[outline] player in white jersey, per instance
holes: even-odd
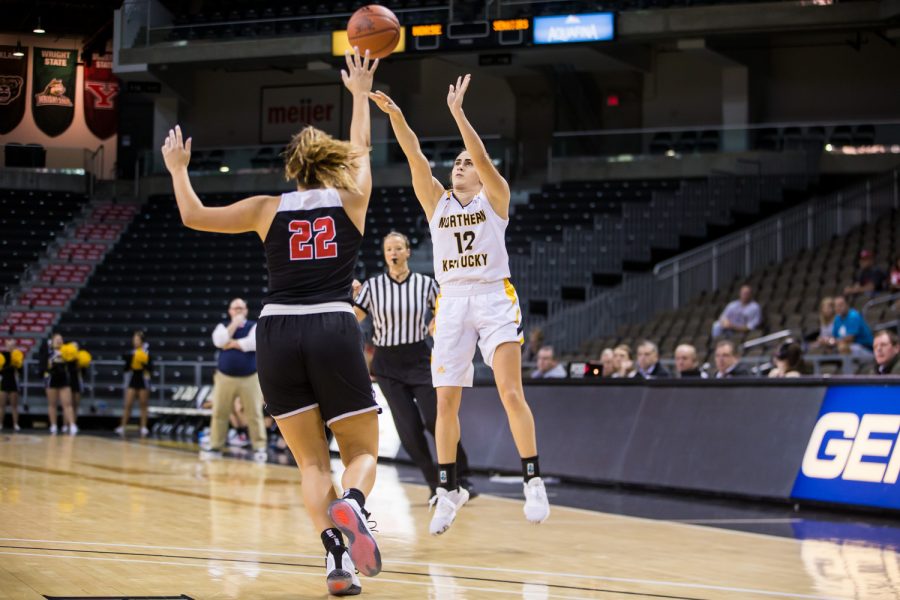
[[[509,280],[509,265],[504,236],[509,217],[510,193],[508,184],[494,166],[481,140],[463,112],[463,99],[470,81],[470,74],[450,85],[446,101],[462,135],[466,149],[456,158],[452,173],[452,188],[448,190],[434,177],[417,139],[397,105],[381,91],[369,95],[390,118],[393,129],[410,165],[414,190],[428,220],[433,241],[435,276],[441,288],[436,310],[432,370],[433,385],[437,388],[438,408],[436,435],[440,486],[432,500],[435,510],[430,527],[431,534],[440,534],[447,530],[468,498],[466,490],[458,487],[456,472],[456,449],[460,438],[459,411],[463,387],[472,387],[474,370],[472,362],[477,344],[486,363],[493,369],[498,390],[518,452],[522,460],[526,518],[533,523],[543,522],[549,515],[549,504],[539,468],[534,419],[524,396],[521,373],[522,317],[516,292]]]

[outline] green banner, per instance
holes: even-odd
[[[38,128],[51,137],[60,136],[71,124],[75,114],[76,82],[76,71],[77,51],[34,47],[34,56],[32,108],[33,119]]]

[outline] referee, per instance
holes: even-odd
[[[395,426],[404,449],[422,472],[434,496],[437,486],[436,469],[425,434],[426,430],[434,436],[437,411],[437,400],[430,369],[430,349],[425,340],[430,333],[426,318],[429,311],[433,312],[438,291],[437,282],[429,276],[410,272],[408,262],[411,252],[408,237],[398,232],[391,232],[384,237],[383,249],[388,271],[365,281],[355,292],[355,311],[360,322],[371,315],[374,328],[373,342],[376,347],[371,368],[391,410]],[[457,450],[461,485],[474,493],[468,480],[469,465],[461,443]]]

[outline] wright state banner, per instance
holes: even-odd
[[[43,132],[52,137],[60,135],[71,125],[75,113],[76,51],[35,47],[34,52],[32,110],[35,123]]]
[[[118,105],[117,98],[120,88],[119,80],[112,73],[112,54],[101,55],[93,54],[92,67],[84,66],[84,110],[86,123],[91,132],[99,138],[104,139],[108,138],[116,133],[118,121]]]
[[[0,45],[0,134],[7,134],[17,127],[24,115],[26,98],[27,68],[27,48],[24,49],[26,55],[22,57],[14,57],[15,46]]]

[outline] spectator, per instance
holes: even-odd
[[[900,256],[898,256],[892,266],[890,272],[889,277],[889,281],[890,291],[894,293],[900,292]]]
[[[537,354],[537,368],[531,374],[531,378],[565,378],[567,374],[564,367],[557,362],[554,355],[554,350],[552,346],[542,346]]]
[[[615,372],[615,358],[613,349],[609,348],[605,348],[601,353],[600,360],[602,367],[601,377],[606,378],[613,377]]]
[[[751,373],[740,362],[740,358],[735,343],[729,340],[723,340],[716,343],[715,356],[717,371],[714,377],[718,379],[724,378],[749,377]]]
[[[835,296],[835,306],[836,314],[833,325],[832,336],[828,341],[828,346],[836,348],[841,354],[849,354],[856,358],[870,359],[872,355],[872,345],[873,339],[871,329],[857,310],[851,308],[845,296]]]
[[[543,346],[544,337],[542,329],[538,327],[534,327],[529,333],[528,343],[525,346],[523,352],[523,362],[529,363],[537,361],[537,354]]]
[[[819,318],[820,327],[816,339],[810,347],[823,352],[830,352],[834,350],[833,346],[830,342],[833,336],[833,325],[835,317],[835,312],[834,299],[831,297],[825,297],[820,301]]]
[[[776,366],[767,374],[771,378],[786,378],[801,377],[804,367],[803,355],[801,345],[794,341],[789,339],[784,342],[775,353],[773,360]]]
[[[659,364],[659,354],[657,345],[649,340],[644,340],[637,346],[637,369],[630,375],[631,377],[647,379],[666,378],[670,378],[671,374],[663,366]]]
[[[610,377],[617,378],[628,377],[632,371],[633,367],[632,352],[631,347],[625,344],[620,345],[615,347],[613,351],[614,355],[614,372]]]
[[[879,375],[900,376],[900,344],[897,334],[889,330],[882,330],[875,335],[873,345],[874,351],[875,363],[867,372],[867,374]]]
[[[699,369],[699,363],[696,348],[692,345],[688,344],[681,344],[675,350],[674,359],[675,357],[675,366],[678,378],[708,378],[707,374]]]
[[[762,313],[759,304],[752,299],[753,294],[752,289],[749,285],[745,285],[740,288],[739,299],[730,302],[725,308],[717,321],[713,323],[712,332],[713,337],[727,336],[733,333],[745,333],[757,329],[762,321]]]
[[[859,255],[859,268],[854,275],[854,283],[844,288],[844,294],[850,296],[861,294],[873,294],[884,291],[887,276],[882,270],[875,266],[874,254],[871,250],[863,249]]]
[[[230,302],[228,310],[229,319],[219,323],[212,333],[213,344],[220,349],[217,359],[217,369],[214,375],[213,402],[209,447],[201,450],[203,458],[214,458],[220,455],[227,440],[230,418],[234,409],[235,399],[240,397],[254,453],[254,460],[263,463],[267,461],[267,439],[263,417],[263,397],[257,372],[256,349],[256,322],[247,319],[248,309],[245,300],[236,297]]]

